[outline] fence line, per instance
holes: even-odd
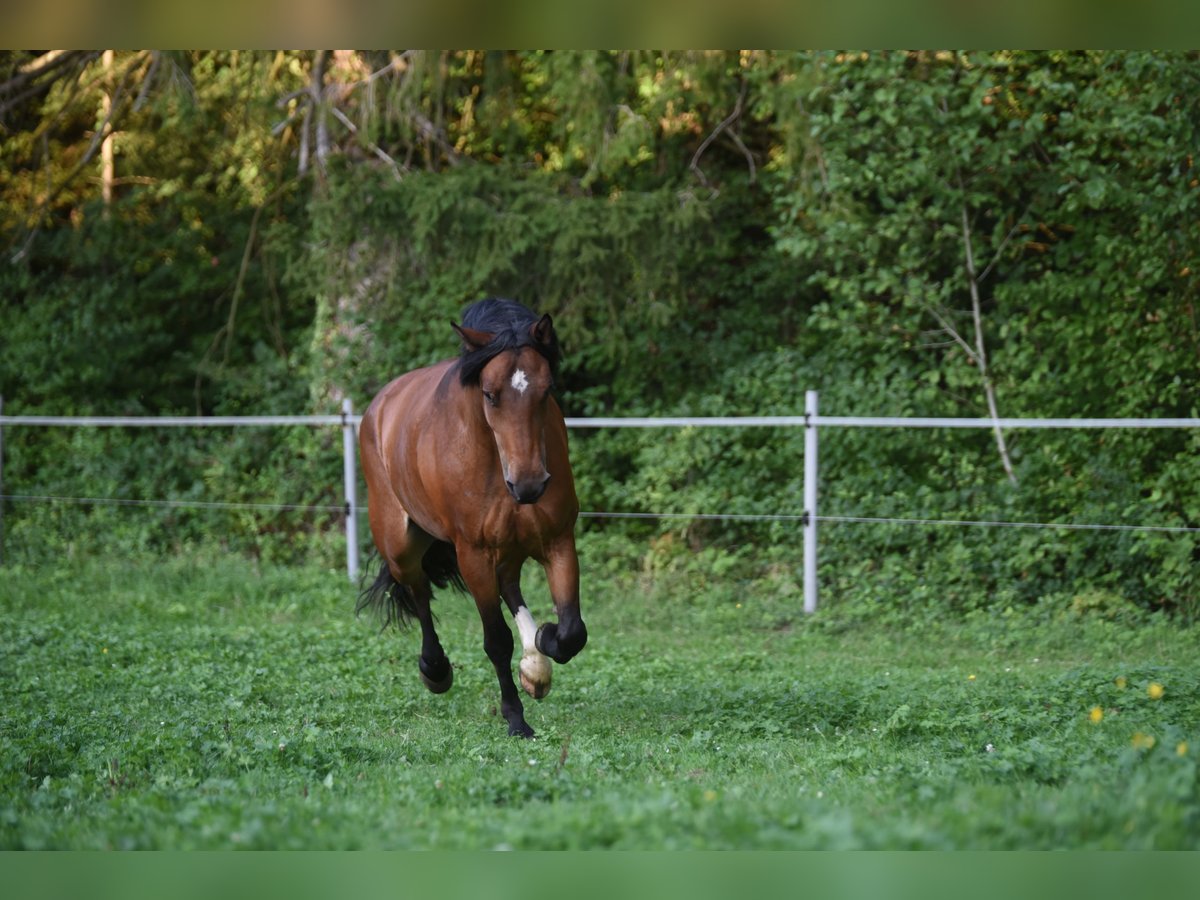
[[[0,500],[23,502],[37,502],[60,503],[79,505],[96,505],[188,509],[266,510],[275,511],[315,511],[344,513],[345,505],[280,504],[255,502],[215,501],[163,499],[103,498],[89,497],[70,497],[54,495],[0,495]]]
[[[829,515],[817,515],[817,523],[842,524],[884,524],[926,526],[962,526],[1055,530],[1114,531],[1169,533],[1200,533],[1200,527],[1120,524],[1054,522],[1048,523],[1023,521]],[[0,494],[0,500],[20,502],[39,502],[89,505],[183,509],[302,511],[345,513],[345,505],[317,504],[295,504],[190,500],[70,497],[55,495],[24,495]],[[660,520],[806,523],[810,517],[804,513],[700,513],[621,511],[589,511],[580,511],[579,518],[591,519]],[[367,506],[359,505],[356,513],[361,516],[367,512]]]
[[[1091,418],[1069,419],[1041,418],[1003,418],[873,417],[825,416],[814,413],[804,416],[661,417],[620,417],[566,418],[567,427],[584,428],[726,427],[841,427],[990,429],[997,427],[1004,429],[1118,429],[1122,428],[1151,429],[1200,427],[1200,418]]]
[[[1073,419],[1055,418],[953,418],[921,417],[863,417],[821,416],[816,419],[815,425],[823,427],[912,427],[916,428],[989,429],[996,427],[1007,429],[1163,429],[1200,427],[1200,418],[1077,418]]]
[[[283,415],[261,416],[147,416],[125,417],[85,416],[80,417],[58,416],[23,415],[19,416],[0,416],[0,426],[9,425],[63,427],[225,427],[252,426],[316,426],[345,425],[345,415]],[[362,416],[351,416],[352,423],[356,428]]]
[[[1019,429],[1155,429],[1200,428],[1200,418],[999,418],[826,416],[814,414],[801,416],[689,416],[639,417],[565,417],[568,428],[590,429],[619,428],[738,427],[860,427],[883,428]],[[352,426],[357,429],[362,416],[345,413],[338,415],[203,416],[128,416],[124,417],[82,416],[0,415],[0,429],[5,425],[53,427],[228,427],[251,426]]]
[[[360,510],[357,502],[356,433],[362,417],[354,415],[351,400],[344,399],[341,415],[117,417],[17,416],[3,415],[3,399],[0,395],[0,565],[3,561],[3,507],[6,500],[78,502],[210,508],[339,511],[345,514],[348,576],[354,581],[359,568],[357,521]],[[142,501],[113,498],[58,498],[3,494],[3,431],[5,425],[32,427],[232,427],[337,426],[343,429],[343,485],[345,501],[342,507],[185,501]],[[1200,418],[1101,418],[1071,419],[1051,418],[855,417],[818,415],[818,392],[806,391],[804,416],[617,417],[568,417],[565,424],[571,428],[784,427],[804,427],[804,513],[788,515],[584,512],[586,518],[664,518],[799,521],[803,529],[804,610],[812,613],[817,607],[817,523],[878,523],[1125,531],[1196,532],[1200,529],[1186,526],[1108,525],[1080,523],[1047,523],[841,516],[821,516],[818,511],[818,429],[825,427],[992,429],[1140,429],[1200,428]]]
[[[817,516],[817,521],[826,523],[886,524],[983,527],[1029,529],[1089,531],[1112,531],[1170,533],[1200,533],[1200,527],[1181,526],[1083,523],[1049,523],[997,520],[927,519],[892,517],[835,516]]]

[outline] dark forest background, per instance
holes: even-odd
[[[825,415],[1065,417],[1198,417],[1200,404],[1200,58],[1194,52],[289,52],[35,51],[0,53],[0,387],[6,414],[170,415],[335,413],[346,396],[360,410],[390,377],[456,352],[449,320],[481,295],[506,295],[553,315],[566,353],[560,400],[569,416],[801,414],[805,389],[819,389]],[[831,515],[1200,526],[1200,432],[1160,431],[915,431],[827,429],[822,433],[822,511]],[[833,524],[822,527],[823,600],[871,617],[1039,604],[1111,617],[1200,612],[1200,542],[1194,532],[1096,532]],[[100,430],[11,428],[5,431],[5,494],[340,506],[340,436],[335,429]],[[575,431],[571,446],[585,510],[687,513],[801,513],[802,434],[797,430]],[[129,557],[200,550],[338,566],[342,523],[330,512],[121,507],[12,501],[5,504],[6,564],[45,565],[77,554]],[[796,593],[799,561],[796,524],[675,520],[581,523],[593,568],[661,575],[699,598],[717,578],[737,591]]]

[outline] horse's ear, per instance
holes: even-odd
[[[544,314],[539,321],[532,325],[530,329],[531,336],[537,343],[547,346],[551,345],[554,341],[555,336],[552,319],[549,314]]]
[[[477,350],[487,346],[496,335],[474,329],[463,327],[452,321],[451,326],[460,337],[465,348],[469,350]]]

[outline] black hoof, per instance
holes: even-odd
[[[561,664],[567,663],[582,650],[587,640],[587,630],[580,621],[568,631],[563,630],[561,624],[546,622],[539,627],[535,635],[535,647],[544,655]]]
[[[549,622],[544,622],[538,628],[535,634],[534,644],[536,649],[544,655],[553,658],[556,647],[557,627]]]
[[[435,694],[444,693],[450,689],[453,682],[453,671],[448,659],[444,658],[438,663],[428,665],[423,657],[419,657],[418,661],[421,680],[428,690]]]
[[[531,739],[535,737],[535,733],[531,727],[523,721],[509,724],[508,732],[509,736]]]

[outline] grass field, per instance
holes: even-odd
[[[584,612],[591,638],[580,658],[555,670],[554,690],[543,702],[525,701],[537,741],[509,739],[495,709],[498,695],[471,600],[447,593],[435,603],[457,680],[449,695],[431,696],[417,680],[417,633],[387,633],[353,616],[354,594],[339,573],[263,568],[238,561],[84,564],[69,573],[8,568],[0,577],[3,676],[0,754],[0,848],[18,848],[755,848],[1200,848],[1200,676],[1198,631],[1156,620],[1128,626],[1034,609],[884,631],[837,617],[836,604],[807,621],[788,613],[798,598],[704,600],[669,581],[615,575],[585,580]],[[527,593],[540,621],[550,610],[536,584]]]

